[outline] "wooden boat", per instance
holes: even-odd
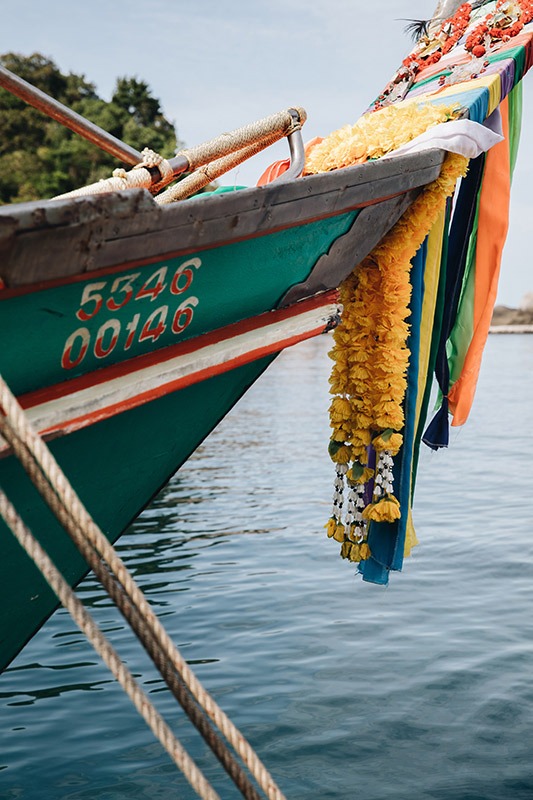
[[[265,186],[195,198],[160,207],[145,189],[29,203],[0,209],[0,310],[0,371],[93,516],[111,541],[115,540],[284,347],[333,328],[338,318],[337,286],[386,234],[427,184],[438,178],[445,152],[434,148],[315,175],[279,179]],[[9,662],[55,608],[57,600],[40,574],[0,521],[0,669]],[[0,451],[0,485],[73,586],[87,572],[85,563],[35,490],[7,446]],[[397,92],[401,75],[388,91]],[[403,94],[417,86],[408,81]]]
[[[438,176],[444,153],[430,151],[398,159],[361,165],[335,173],[275,182],[267,186],[198,198],[160,207],[145,189],[31,203],[0,208],[1,276],[5,287],[0,293],[1,372],[99,525],[113,542],[284,347],[332,328],[339,313],[335,288],[390,228],[424,185]],[[0,666],[6,665],[56,606],[56,597],[1,522],[2,553],[0,615]],[[0,454],[0,484],[73,585],[85,574],[86,566],[5,445]]]

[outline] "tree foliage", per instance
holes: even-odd
[[[5,90],[0,89],[0,203],[20,202],[54,196],[109,176],[116,167],[122,165],[113,157]],[[159,101],[151,95],[149,86],[136,78],[118,77],[111,101],[107,103],[98,96],[95,86],[80,75],[62,73],[53,61],[38,53],[27,57],[11,53],[0,56],[0,64],[17,75],[120,139],[139,150],[148,147],[168,158],[175,154],[178,144],[174,125],[164,117]]]

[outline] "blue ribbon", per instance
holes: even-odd
[[[390,570],[401,570],[403,563],[403,557],[410,502],[411,472],[418,386],[421,311],[424,292],[424,275],[427,252],[427,237],[413,259],[410,277],[412,288],[409,323],[410,333],[407,343],[410,352],[404,408],[405,425],[403,433],[403,445],[394,461],[394,493],[400,503],[401,517],[393,522],[371,522],[369,526],[369,545],[372,554],[368,560],[361,562],[359,569],[363,576],[363,580],[383,585],[387,584]]]

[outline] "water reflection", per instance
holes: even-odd
[[[532,741],[533,583],[531,579],[533,498],[529,461],[533,443],[533,337],[497,337],[490,339],[471,422],[453,438],[449,452],[422,454],[415,508],[419,548],[386,590],[361,583],[322,532],[329,510],[333,471],[325,453],[328,438],[327,341],[314,340],[283,354],[118,543],[120,552],[196,673],[256,747],[289,798],[316,799],[360,796],[366,799],[512,800],[533,797]],[[191,792],[63,611],[57,612],[1,678],[0,795],[7,798],[42,799],[193,797]],[[236,796],[94,580],[89,577],[79,588],[80,595],[181,738],[225,799]]]

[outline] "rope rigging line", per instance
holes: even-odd
[[[220,800],[219,796],[210,785],[167,725],[95,622],[52,561],[19,516],[2,489],[0,489],[0,514],[20,544],[42,573],[48,583],[61,602],[67,609],[80,629],[85,635],[122,687],[148,725],[197,793],[204,800]]]
[[[243,795],[248,800],[261,800],[259,795],[224,744],[213,729],[201,710],[195,704],[174,670],[171,662],[158,645],[142,617],[129,600],[90,544],[76,525],[44,477],[39,467],[27,449],[8,427],[0,424],[0,429],[32,481],[51,509],[70,536],[108,594],[130,625],[156,666],[168,687],[185,711],[208,745],[224,767]]]
[[[201,711],[206,713],[234,748],[270,800],[285,800],[283,795],[262,763],[247,741],[202,686],[175,646],[111,544],[93,521],[42,439],[34,432],[22,409],[0,375],[0,405],[6,416],[0,415],[0,432],[8,442],[36,487],[76,545],[151,657],[167,685],[247,800],[260,800],[256,790]],[[193,702],[191,694],[200,707]]]

